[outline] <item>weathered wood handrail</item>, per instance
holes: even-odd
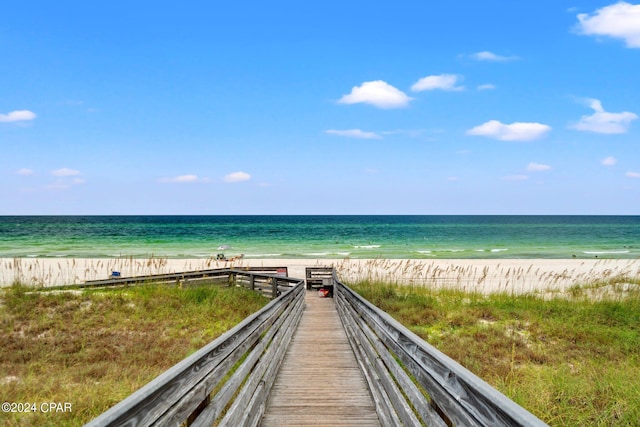
[[[336,304],[351,344],[372,392],[380,420],[384,426],[402,425],[465,426],[546,426],[543,422],[459,364],[418,337],[386,313],[374,306],[336,279],[334,289]],[[420,388],[413,383],[412,378],[419,384]]]
[[[214,424],[222,426],[257,425],[261,420],[269,393],[292,336],[302,315],[304,304],[304,280],[232,269],[206,272],[236,284],[269,293],[275,298],[269,304],[211,343],[176,365],[86,425],[90,427],[105,426],[190,425],[200,427]],[[338,280],[333,269],[327,268],[333,282],[336,306],[348,338],[370,389],[379,419],[384,426],[519,426],[534,427],[547,425],[463,367],[415,335],[388,315],[364,299]]]
[[[261,419],[270,389],[283,357],[301,316],[304,305],[304,280],[265,275],[258,275],[239,270],[229,270],[233,275],[257,279],[269,281],[275,290],[282,293],[261,310],[248,317],[235,327],[195,353],[177,364],[128,397],[87,424],[91,427],[114,426],[180,425],[184,423],[195,426],[211,425],[215,422],[221,426],[254,425]],[[296,283],[292,288],[285,286]]]
[[[274,298],[298,283],[300,279],[293,279],[286,276],[287,267],[245,267],[243,268],[224,268],[161,274],[113,278],[87,281],[77,287],[86,288],[124,286],[147,284],[176,284],[182,286],[214,284],[243,286],[253,290],[259,291],[269,298]]]

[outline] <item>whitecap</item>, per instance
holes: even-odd
[[[247,258],[254,258],[273,257],[280,257],[284,255],[281,253],[268,253],[266,254],[245,254],[244,257]]]
[[[625,254],[631,252],[627,250],[620,250],[618,251],[583,251],[584,254],[600,255],[603,254]]]
[[[382,246],[380,245],[357,245],[353,247],[357,249],[372,249],[379,248]]]
[[[505,248],[501,248],[499,249],[491,249],[491,252],[499,252],[506,251],[509,249]]]

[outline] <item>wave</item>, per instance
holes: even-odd
[[[315,253],[307,253],[303,255],[306,256],[321,257],[334,255],[343,256],[349,256],[351,252],[319,252]]]
[[[625,254],[631,252],[628,250],[618,250],[614,251],[583,251],[584,254],[596,255],[615,254]]]
[[[279,253],[265,253],[263,254],[245,254],[244,257],[246,258],[250,258],[277,257],[281,257],[285,254]]]
[[[380,245],[355,245],[354,248],[359,249],[372,249],[379,248],[382,246]]]

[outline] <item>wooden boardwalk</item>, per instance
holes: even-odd
[[[306,306],[296,332],[290,344],[270,395],[261,426],[376,426],[380,425],[369,389],[350,346],[335,307],[333,298],[319,298],[316,291],[307,291],[305,298]]]

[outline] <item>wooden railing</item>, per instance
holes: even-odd
[[[87,424],[91,427],[106,426],[145,426],[149,425],[234,426],[259,424],[275,377],[303,311],[305,288],[304,280],[240,270],[207,271],[207,278],[223,278],[225,282],[261,290],[275,297],[269,304],[211,343],[176,365],[118,404]],[[543,422],[463,367],[415,335],[384,312],[374,306],[338,280],[333,269],[327,269],[331,274],[336,306],[353,350],[370,389],[381,424],[385,426],[544,426]]]
[[[288,278],[287,267],[236,267],[173,273],[128,277],[112,277],[108,279],[86,281],[85,283],[78,286],[83,288],[102,287],[127,286],[145,284],[175,284],[179,286],[208,285],[230,285],[243,286],[260,292],[270,298],[274,298],[293,286],[292,283],[297,283],[301,280]]]
[[[302,313],[304,305],[304,281],[281,276],[260,274],[238,270],[228,270],[225,274],[233,280],[258,287],[262,283],[268,283],[271,295],[282,293],[261,310],[248,317],[235,327],[195,353],[168,370],[121,402],[87,424],[92,427],[103,426],[189,425],[196,426],[209,426],[215,423],[220,426],[255,425],[262,416],[271,386]]]
[[[385,426],[418,426],[422,425],[437,426],[546,426],[543,422],[459,364],[427,343],[336,279],[334,286],[336,305],[353,349],[370,388],[381,424]]]

